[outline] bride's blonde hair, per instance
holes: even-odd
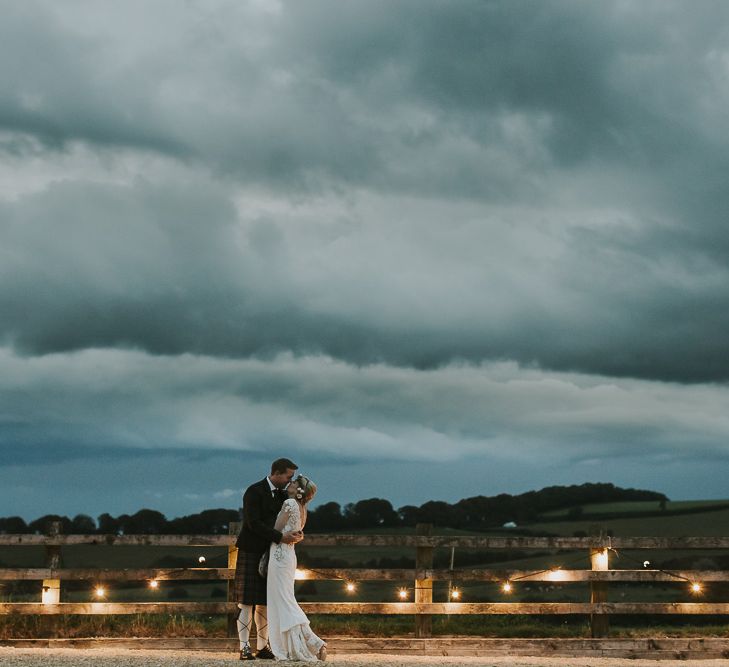
[[[314,496],[317,490],[316,484],[312,480],[300,474],[299,477],[295,480],[299,488],[302,495],[301,501],[305,504],[309,502]]]

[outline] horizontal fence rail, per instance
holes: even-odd
[[[417,535],[384,535],[314,534],[306,536],[305,547],[343,548],[356,547],[413,549],[415,556],[415,568],[324,568],[302,569],[301,577],[308,580],[375,581],[398,581],[414,591],[414,601],[384,602],[304,602],[301,606],[307,614],[339,614],[411,615],[415,617],[416,637],[430,637],[433,615],[509,614],[532,615],[586,615],[590,617],[593,637],[607,637],[610,615],[729,615],[729,602],[608,602],[608,588],[610,583],[662,583],[729,582],[729,571],[711,570],[610,569],[608,555],[623,550],[729,550],[729,537],[523,537],[436,536],[429,534],[433,527],[420,525]],[[231,525],[231,535],[61,535],[57,524],[48,535],[0,534],[0,547],[41,547],[45,549],[47,567],[24,568],[0,567],[0,581],[41,581],[41,602],[0,602],[0,614],[37,615],[198,614],[226,614],[231,620],[238,611],[231,594],[236,554],[235,541],[239,526]],[[131,582],[146,581],[228,581],[228,600],[223,602],[61,602],[61,581]],[[218,547],[227,549],[228,567],[101,568],[62,567],[61,548],[81,545],[119,548],[148,547]],[[517,583],[543,582],[551,584],[589,583],[591,600],[583,602],[433,602],[433,584],[445,581],[451,582]],[[582,553],[589,562],[590,569],[555,568],[543,570],[472,568],[433,568],[434,549],[457,549],[470,550],[557,551]]]
[[[306,547],[415,547],[476,549],[549,550],[581,550],[607,547],[607,539],[594,537],[501,537],[386,535],[312,534],[306,536]],[[69,546],[76,545],[123,546],[225,547],[235,545],[236,536],[220,535],[59,535],[0,534],[0,546]],[[670,550],[692,550],[729,549],[729,537],[612,537],[609,541],[610,548],[638,550],[647,549]]]
[[[304,602],[300,605],[307,614],[326,614],[349,615],[355,614],[396,615],[460,615],[483,614],[520,615],[555,615],[616,614],[635,615],[639,614],[710,615],[729,614],[729,603],[573,603],[569,602],[459,603],[444,603],[308,602]],[[149,613],[177,614],[182,613],[216,614],[235,613],[237,608],[234,602],[156,602],[152,603],[132,602],[117,603],[101,602],[68,603],[52,604],[38,603],[0,603],[0,613],[9,614],[57,615],[62,614],[95,615],[115,615]]]
[[[670,582],[674,583],[678,581],[729,582],[729,571],[707,570],[673,570],[669,573],[658,570],[553,570],[538,572],[529,570],[443,569],[397,569],[317,568],[311,570],[304,568],[299,570],[303,580],[382,581],[409,581],[417,579],[430,579],[436,581],[479,581],[496,583],[517,580],[521,583],[536,582],[568,583],[589,582]],[[223,581],[234,579],[235,570],[231,568],[165,568],[115,569],[77,568],[61,569],[39,568],[0,568],[0,581],[58,579],[62,580],[131,581],[155,580],[160,581],[176,580]]]

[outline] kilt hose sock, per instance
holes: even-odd
[[[254,619],[253,605],[240,605],[241,610],[236,622],[241,650],[249,645],[251,626]],[[268,644],[268,636],[267,611],[266,606],[255,605],[255,620],[257,635],[257,650],[260,650]]]

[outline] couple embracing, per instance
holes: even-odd
[[[273,462],[270,474],[264,479],[250,486],[243,495],[243,525],[236,544],[238,548],[235,579],[235,596],[240,612],[237,622],[241,660],[264,659],[311,661],[326,659],[326,643],[310,629],[308,619],[296,601],[294,591],[296,563],[295,544],[302,540],[307,513],[306,506],[316,492],[316,485],[309,479],[301,475],[295,476],[298,466],[288,459],[282,458]],[[257,632],[257,653],[253,653],[249,643],[251,626],[254,618]],[[268,554],[268,571],[265,579],[258,571],[263,554]]]

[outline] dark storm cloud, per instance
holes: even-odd
[[[36,135],[50,148],[61,148],[68,141],[79,139],[115,145],[131,145],[181,154],[185,149],[164,131],[162,121],[146,103],[147,96],[143,94],[131,95],[129,88],[117,88],[116,76],[97,59],[102,46],[98,39],[86,38],[73,31],[61,29],[48,6],[44,12],[41,3],[3,3],[3,18],[0,41],[2,94],[0,98],[0,128]]]
[[[79,445],[76,440],[78,433],[67,434],[65,439],[58,438],[48,442],[39,441],[39,430],[36,426],[32,435],[24,433],[28,429],[14,428],[12,424],[0,422],[0,455],[6,467],[34,467],[39,465],[48,466],[86,461],[92,461],[105,464],[121,462],[132,462],[136,465],[143,466],[150,460],[160,458],[160,452],[152,448],[135,448],[97,444]],[[204,448],[197,449],[183,448],[166,448],[163,457],[180,464],[190,463],[197,464],[216,460],[221,457],[231,458],[231,450],[223,449],[219,450]]]
[[[127,3],[122,11],[92,5],[10,4],[4,24],[4,100],[0,108],[0,127],[35,133],[53,146],[77,139],[142,147],[200,160],[244,179],[285,187],[328,187],[342,182],[388,190],[501,199],[506,195],[525,197],[548,194],[547,170],[576,167],[597,159],[670,174],[670,166],[689,156],[701,159],[696,182],[726,159],[709,155],[717,140],[726,148],[720,102],[712,99],[722,87],[723,24],[729,11],[722,3],[592,3],[569,2],[351,3],[285,3],[279,11],[261,11],[243,3],[190,4],[182,11],[177,3]],[[133,31],[134,38],[119,39],[123,29]]]
[[[107,4],[7,3],[0,42],[0,123],[9,176],[25,167],[28,181],[1,204],[0,336],[26,354],[115,346],[172,355],[188,352],[226,357],[325,354],[359,364],[385,362],[431,369],[458,360],[510,359],[544,368],[692,382],[729,379],[725,337],[729,307],[725,184],[729,175],[726,8],[725,3],[442,2],[364,3],[145,3]],[[101,157],[90,168],[75,152],[80,144]],[[56,161],[56,170],[43,181],[36,164]]]
[[[0,331],[4,339],[30,355],[100,346],[138,348],[161,354],[195,353],[237,357],[267,357],[288,349],[298,354],[324,353],[353,362],[435,367],[453,360],[511,359],[556,369],[694,381],[729,377],[724,335],[729,309],[726,270],[702,254],[678,250],[668,229],[664,248],[656,231],[639,223],[614,223],[594,229],[578,224],[556,227],[538,220],[544,214],[524,210],[517,226],[504,213],[449,203],[450,228],[440,229],[441,209],[404,202],[393,206],[389,199],[333,211],[326,220],[299,204],[273,218],[251,215],[237,210],[225,189],[200,178],[192,189],[184,182],[150,184],[140,179],[127,186],[79,182],[54,185],[0,207],[0,229],[5,242],[0,265]],[[396,212],[402,217],[394,230],[386,219]]]
[[[284,185],[302,184],[320,172],[358,179],[367,168],[369,133],[363,134],[325,90],[308,81],[290,81],[285,71],[279,72],[272,66],[270,49],[276,49],[275,34],[261,40],[261,31],[276,31],[270,20],[240,3],[192,3],[183,8],[176,2],[149,3],[131,2],[121,12],[107,6],[79,3],[63,8],[52,3],[8,4],[0,33],[1,79],[4,93],[0,101],[0,128],[36,135],[50,149],[62,149],[77,139],[100,145],[125,146],[152,150],[176,157],[196,159],[253,180]],[[163,23],[169,32],[159,32]]]

